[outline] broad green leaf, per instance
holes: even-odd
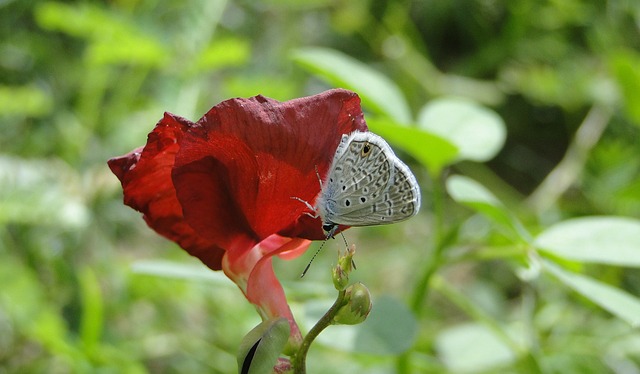
[[[238,372],[242,374],[268,374],[273,372],[273,368],[278,358],[281,354],[288,340],[290,332],[290,328],[288,320],[284,318],[277,318],[279,319],[268,320],[261,323],[248,333],[243,339],[239,348],[237,357],[238,367]]]
[[[544,269],[548,271],[563,283],[612,314],[625,321],[635,328],[640,327],[640,299],[629,294],[619,289],[586,276],[570,272],[563,269],[549,261],[543,260]]]
[[[640,220],[631,218],[608,216],[578,218],[564,221],[554,225],[545,230],[536,237],[534,244],[542,250],[564,258],[581,262],[592,262],[613,265],[640,267]]]
[[[373,308],[365,321],[358,325],[337,325],[331,326],[321,333],[317,340],[322,344],[342,351],[382,355],[394,355],[403,353],[412,347],[416,338],[418,326],[414,316],[405,304],[389,296],[383,296],[373,301]],[[324,302],[322,306],[316,306],[317,310],[313,311],[309,317],[309,321],[314,323],[328,308],[332,304]]]
[[[454,175],[447,179],[446,183],[446,187],[449,194],[454,200],[461,204],[469,207],[484,215],[517,237],[524,241],[530,241],[529,234],[523,226],[493,194],[483,186],[471,179],[460,175]]]
[[[517,357],[515,353],[498,337],[488,328],[484,325],[471,323],[456,326],[446,329],[439,334],[436,339],[436,347],[438,355],[448,369],[453,372],[480,372],[496,368],[514,362]]]
[[[411,114],[407,103],[401,91],[393,81],[367,65],[353,58],[335,50],[323,48],[304,48],[295,50],[292,55],[293,60],[311,72],[320,76],[333,85],[353,90],[360,96],[364,105],[377,114],[385,116],[400,124],[406,124],[411,122]]]
[[[457,150],[454,145],[439,136],[415,127],[410,127],[404,126],[385,120],[377,118],[369,118],[367,122],[369,129],[380,135],[392,144],[396,145],[408,153],[429,170],[432,175],[438,175],[443,167],[451,163],[457,156]]]
[[[456,98],[445,98],[432,101],[423,107],[418,116],[418,123],[421,128],[438,135],[456,145],[458,149],[458,158],[482,162],[493,158],[503,146],[506,138],[506,127],[500,116],[491,110],[466,99]]]

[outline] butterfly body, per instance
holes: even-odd
[[[316,201],[315,210],[323,220],[323,229],[333,235],[338,225],[357,226],[368,226],[394,223],[408,219],[418,212],[421,198],[418,184],[410,170],[395,154],[383,138],[370,132],[355,132],[343,136],[337,148],[329,170],[323,181],[321,193]]]

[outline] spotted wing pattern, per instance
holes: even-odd
[[[323,223],[329,227],[339,224],[354,226],[365,226],[395,223],[409,218],[416,214],[420,206],[420,194],[417,181],[407,166],[397,158],[388,144],[380,137],[370,132],[355,132],[349,135],[344,135],[336,151],[332,164],[324,181],[321,194],[316,204],[316,208],[323,220]]]

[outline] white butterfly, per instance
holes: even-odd
[[[415,177],[407,166],[398,158],[385,140],[376,134],[358,131],[343,136],[337,148],[327,175],[323,180],[320,194],[316,201],[314,209],[321,218],[324,230],[328,232],[328,237],[332,237],[339,225],[358,226],[368,226],[395,223],[405,220],[415,215],[419,211],[421,200],[420,190]]]

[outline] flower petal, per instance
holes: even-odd
[[[272,264],[272,258],[275,254],[296,252],[301,253],[307,249],[311,242],[307,240],[298,238],[292,239],[275,235],[271,235],[248,251],[243,252],[242,256],[237,256],[232,262],[227,254],[223,260],[223,269],[226,275],[236,283],[250,302],[256,306],[264,320],[277,317],[287,318],[290,322],[291,336],[296,339],[300,338],[300,333],[287,302],[282,286],[274,274]]]
[[[342,135],[357,130],[366,130],[358,96],[353,92],[337,89],[313,96],[282,102],[260,96],[247,99],[231,99],[216,105],[193,127],[183,136],[173,172],[173,180],[185,219],[199,234],[233,252],[228,240],[257,243],[275,233],[287,236],[298,236],[309,239],[324,239],[320,220],[306,216],[307,206],[295,198],[302,199],[312,205],[321,188],[318,176],[326,173]]]
[[[215,270],[221,269],[221,261],[224,251],[217,244],[198,235],[184,220],[181,207],[177,199],[171,178],[171,171],[179,145],[179,141],[182,135],[193,123],[185,119],[166,113],[164,117],[156,126],[153,132],[149,134],[147,144],[144,148],[139,148],[126,155],[109,160],[108,165],[121,182],[123,188],[125,204],[143,213],[143,217],[149,226],[163,236],[177,243],[190,254],[199,258],[208,266]]]

